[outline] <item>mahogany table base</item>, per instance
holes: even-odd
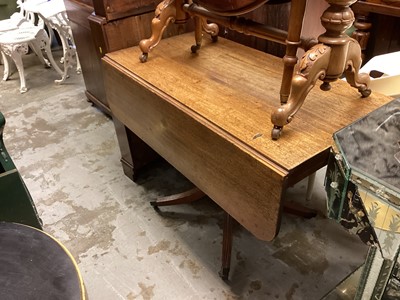
[[[233,235],[233,227],[236,222],[234,218],[228,213],[224,211],[223,239],[222,243],[221,268],[219,274],[223,280],[228,280],[230,270]],[[191,203],[201,199],[207,195],[198,188],[196,187],[182,193],[160,198],[149,203],[158,211],[160,206],[167,206]],[[303,206],[296,203],[291,202],[289,203],[284,203],[284,212],[307,218],[312,218],[317,215],[317,211]],[[309,181],[309,183],[312,182],[315,177],[315,172]],[[309,196],[309,186],[307,192],[307,199]]]

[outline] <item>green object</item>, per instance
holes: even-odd
[[[17,11],[17,5],[16,0],[0,0],[0,20],[7,19],[15,12]]]
[[[14,222],[36,227],[34,228],[42,229],[42,225],[31,196],[11,158],[7,152],[3,142],[3,132],[5,124],[5,120],[4,116],[0,111],[0,221]]]

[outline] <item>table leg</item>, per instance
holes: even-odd
[[[347,36],[345,32],[354,22],[354,14],[349,6],[355,2],[355,0],[347,0],[343,1],[335,0],[326,0],[331,5],[323,14],[321,18],[322,25],[326,28],[326,32],[318,38],[319,43],[306,52],[297,66],[295,73],[291,81],[291,91],[288,100],[272,113],[271,120],[274,126],[272,132],[272,137],[274,140],[278,139],[284,126],[291,122],[297,112],[303,104],[306,97],[319,79],[323,81],[321,89],[327,91],[330,89],[330,83],[340,78],[341,74],[345,74],[348,81],[351,86],[357,88],[363,97],[369,96],[371,92],[369,88],[369,74],[358,74],[361,64],[361,49],[359,44],[353,39]]]
[[[36,38],[41,45],[42,49],[44,49],[49,60],[51,64],[58,74],[59,74],[64,78],[60,80],[61,83],[65,80],[66,75],[59,67],[55,61],[51,51],[50,42],[51,42],[47,34],[44,30],[45,29],[42,29],[37,33]],[[58,84],[59,80],[56,80]]]
[[[199,200],[204,197],[206,196],[206,194],[196,187],[193,188],[187,191],[169,196],[160,198],[155,201],[150,202],[151,205],[155,208],[162,206],[185,204],[193,202]]]
[[[225,214],[223,229],[222,254],[222,262],[221,269],[219,273],[220,277],[224,280],[228,280],[229,276],[231,260],[232,245],[233,239],[233,225],[235,221],[226,211]]]
[[[284,65],[281,87],[280,92],[280,101],[282,104],[287,102],[290,94],[291,84],[291,78],[293,77],[294,67],[297,62],[297,50],[301,43],[301,34],[304,12],[305,14],[306,0],[295,0],[292,1],[289,19],[290,21],[289,23],[288,34],[286,42],[286,51],[285,55],[283,59]]]
[[[121,163],[123,168],[124,174],[132,180],[136,181],[141,170],[151,163],[155,161],[160,159],[160,157],[157,153],[135,134],[130,130],[115,117],[113,117],[113,121],[121,154]]]
[[[24,68],[22,60],[21,54],[26,54],[28,50],[27,51],[28,47],[25,43],[24,45],[17,45],[15,49],[12,45],[13,50],[11,51],[10,55],[14,62],[17,68],[19,74],[20,80],[20,93],[25,93],[27,90],[25,78]]]
[[[3,80],[5,81],[9,78],[10,74],[10,69],[8,59],[7,57],[1,49],[0,50],[1,55],[2,59],[2,62],[4,66],[3,75]]]
[[[152,30],[152,34],[149,39],[145,39],[140,41],[139,46],[143,54],[140,57],[141,62],[146,62],[148,57],[148,53],[159,43],[162,37],[163,32],[170,22],[175,22],[179,21],[179,17],[177,15],[177,8],[179,8],[182,3],[182,0],[163,0],[157,7],[155,11],[155,17],[153,18],[151,26]]]
[[[315,172],[308,177],[308,181],[306,195],[306,200],[310,201],[312,196],[315,180],[316,176],[316,172]]]
[[[41,62],[46,68],[50,68],[51,66],[50,62],[46,59],[43,56],[40,46],[40,41],[39,41],[35,39],[30,44],[30,46],[35,53],[38,57]]]

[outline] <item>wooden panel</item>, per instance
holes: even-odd
[[[367,58],[371,58],[377,55],[384,54],[397,51],[400,51],[400,21],[399,17],[394,17],[382,15],[371,14],[370,16],[372,24],[370,39],[368,43],[367,52]]]
[[[64,2],[66,6],[68,16],[71,22],[71,26],[74,37],[76,48],[80,61],[87,94],[89,99],[102,105],[101,107],[107,108],[108,106],[103,85],[103,80],[100,59],[97,55],[97,49],[93,41],[91,30],[88,19],[88,17],[92,15],[93,11],[92,7],[84,5],[76,1],[66,0]]]
[[[123,18],[129,16],[141,14],[148,12],[153,11],[158,3],[162,1],[158,0],[99,0],[93,0],[93,4],[96,15],[105,17],[109,21],[118,19]]]
[[[377,55],[398,51],[400,51],[400,36],[398,33],[400,29],[400,24],[399,20],[400,14],[400,2],[396,1],[372,0],[366,1],[358,1],[352,5],[352,8],[355,13],[357,18],[361,20],[360,24],[364,24],[363,20],[372,25],[371,29],[366,29],[365,32],[370,33],[369,38],[366,43],[364,38],[362,45],[363,49],[365,49],[365,61],[369,60],[373,57]],[[359,27],[360,36],[364,37],[366,36],[363,30]]]
[[[148,62],[144,64],[139,62],[140,50],[136,47],[109,53],[104,59],[107,94],[113,114],[150,146],[244,226],[260,239],[269,240],[275,236],[279,227],[282,194],[288,182],[295,182],[309,175],[326,163],[334,132],[388,101],[388,97],[377,95],[361,100],[358,92],[341,81],[334,84],[330,93],[315,88],[292,123],[286,127],[280,140],[272,141],[270,135],[271,128],[270,113],[279,103],[279,92],[282,64],[280,59],[224,39],[214,44],[207,42],[196,55],[191,54],[190,46],[193,41],[193,34],[186,34],[161,41],[159,46],[150,54]]]

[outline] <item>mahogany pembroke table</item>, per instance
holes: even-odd
[[[164,158],[231,216],[259,239],[271,242],[279,230],[285,188],[305,178],[327,164],[333,133],[389,101],[389,97],[376,94],[361,100],[357,91],[341,80],[333,83],[333,89],[328,93],[313,88],[294,122],[295,126],[289,126],[282,137],[276,141],[272,140],[268,126],[272,112],[277,105],[275,96],[279,94],[281,76],[283,67],[279,58],[221,38],[218,43],[205,42],[200,52],[193,54],[187,46],[193,38],[193,34],[185,34],[161,40],[159,46],[164,51],[154,51],[151,60],[144,64],[137,59],[141,52],[139,46],[108,53],[103,59],[107,97],[114,118],[121,122],[134,133],[146,144]],[[133,159],[141,156],[136,153],[132,153]]]

